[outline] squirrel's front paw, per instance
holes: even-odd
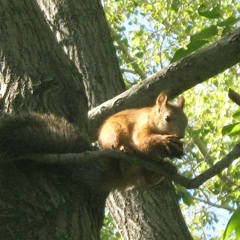
[[[178,137],[170,135],[165,135],[165,139],[164,144],[166,149],[167,155],[167,157],[182,157],[184,154],[183,147],[183,143]]]

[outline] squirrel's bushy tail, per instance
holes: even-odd
[[[25,114],[13,115],[3,115],[0,119],[0,162],[3,162],[29,154],[39,154],[50,153],[54,154],[59,153],[79,153],[91,149],[91,146],[86,137],[81,134],[78,129],[68,122],[63,118],[56,117],[50,114],[24,113]]]

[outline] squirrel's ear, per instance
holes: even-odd
[[[183,108],[185,104],[185,100],[183,96],[180,96],[179,100],[178,101],[177,106],[179,106],[179,107]]]
[[[158,97],[156,101],[156,107],[157,105],[160,111],[160,108],[166,106],[168,103],[168,97],[165,93],[161,93]]]

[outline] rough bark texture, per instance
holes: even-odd
[[[77,68],[68,57],[54,37],[37,3],[31,0],[2,0],[0,4],[0,57],[1,106],[2,112],[22,112],[27,111],[50,112],[64,117],[79,127],[83,133],[87,131],[87,114],[88,104],[82,77]],[[64,174],[68,171],[66,166],[58,167],[51,165],[38,165],[27,162],[22,162],[18,164],[6,164],[0,166],[0,216],[1,220],[0,229],[0,239],[35,239],[98,239],[103,219],[105,203],[107,193],[99,194],[90,190],[85,184],[75,184]],[[84,150],[91,150],[90,146]]]
[[[191,239],[191,236],[186,225],[179,208],[175,192],[171,182],[165,180],[159,185],[152,187],[148,187],[136,188],[132,190],[127,190],[121,194],[118,192],[111,194],[108,200],[108,206],[112,213],[113,211],[116,223],[119,227],[123,239],[131,239],[138,240],[142,239],[181,240]]]
[[[0,196],[1,202],[0,207],[1,211],[0,240],[23,240],[52,239],[85,239],[94,240],[99,239],[99,233],[101,228],[104,210],[106,194],[98,195],[91,193],[86,186],[77,184],[77,185],[70,181],[55,167],[48,165],[36,165],[27,163],[11,164],[2,165],[0,169]]]
[[[114,48],[103,9],[100,1],[89,1],[67,0],[53,0],[47,1],[41,0],[37,0],[47,16],[47,19],[51,24],[53,32],[68,55],[74,62],[82,74],[89,105],[90,108],[95,107],[115,95],[121,93],[125,89]]]
[[[1,64],[0,68],[1,72],[1,95],[2,93],[1,106],[3,111],[12,111],[17,112],[28,111],[51,112],[57,115],[64,116],[70,121],[76,124],[84,131],[86,130],[87,116],[87,100],[81,75],[75,66],[69,59],[61,47],[56,41],[47,24],[40,9],[35,1],[24,0],[26,1],[8,1],[3,0],[0,4],[1,23],[0,34],[0,58]]]

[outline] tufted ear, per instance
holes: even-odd
[[[168,97],[164,92],[162,93],[158,96],[158,97],[156,101],[156,105],[159,112],[163,106],[164,108],[168,103]]]
[[[180,96],[180,97],[177,104],[178,107],[183,108],[185,104],[185,100],[183,96]]]

